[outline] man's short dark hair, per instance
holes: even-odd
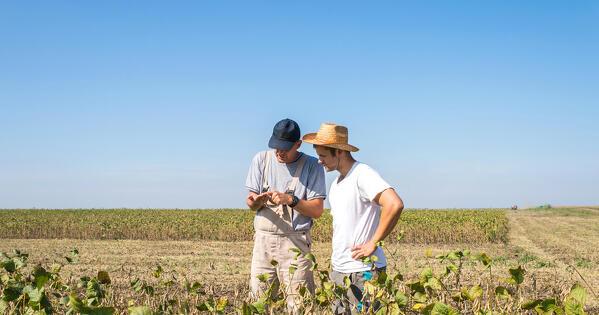
[[[330,152],[332,156],[336,156],[336,154],[338,149],[330,147],[318,145],[317,144],[313,144],[314,149],[315,148],[320,147],[322,147],[326,149]]]

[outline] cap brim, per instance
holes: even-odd
[[[291,149],[295,143],[296,142],[292,142],[278,139],[271,136],[271,137],[268,144],[269,148],[275,149],[284,150],[286,151]]]

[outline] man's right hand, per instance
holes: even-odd
[[[250,208],[251,209],[255,211],[261,209],[263,206],[269,199],[272,193],[270,192],[266,192],[261,194],[257,194],[253,192],[250,192],[247,199],[246,203]]]

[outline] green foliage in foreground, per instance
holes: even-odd
[[[13,254],[0,253],[0,314],[82,314],[101,315],[123,313],[144,315],[155,314],[187,314],[206,313],[215,314],[234,313],[246,315],[255,314],[275,314],[286,313],[286,291],[274,292],[272,284],[260,299],[253,300],[243,297],[231,298],[217,293],[196,282],[180,281],[175,275],[169,275],[159,266],[151,273],[155,280],[151,283],[136,278],[130,282],[129,292],[119,291],[112,286],[112,280],[106,271],[100,271],[93,277],[84,276],[74,283],[67,282],[61,275],[62,264],[55,264],[51,267],[37,265],[32,268],[28,267],[28,254],[15,250]],[[432,268],[425,266],[414,279],[405,279],[402,274],[380,273],[378,277],[366,282],[362,305],[371,305],[360,310],[364,314],[422,314],[437,315],[470,314],[483,315],[524,313],[535,314],[578,315],[586,314],[584,308],[587,297],[587,290],[577,282],[564,294],[547,295],[541,298],[530,298],[522,287],[526,280],[526,270],[521,266],[512,267],[500,282],[493,282],[493,260],[484,253],[473,254],[466,250],[459,250],[435,257],[446,266],[442,272],[434,272]],[[328,270],[319,269],[315,256],[308,254],[315,274],[320,281],[314,296],[302,287],[296,300],[300,313],[312,313],[331,314],[330,305],[335,299],[342,299],[349,288],[349,282],[339,285],[330,281]],[[476,264],[482,268],[484,274],[478,283],[466,285],[460,280],[464,267]],[[73,263],[77,262],[78,252],[73,250],[66,261]],[[132,294],[135,298],[123,305],[128,296]],[[267,277],[258,277],[265,282]]]
[[[207,240],[230,241],[252,241],[254,212],[243,209],[199,210],[122,209],[90,210],[24,210],[0,210],[0,238],[73,239],[128,239],[151,240]],[[504,210],[483,209],[479,210],[413,210],[407,209],[403,211],[397,230],[405,231],[403,242],[420,244],[437,243],[483,243],[490,242],[499,243],[507,241],[508,221]],[[332,231],[332,218],[327,210],[324,215],[315,220],[312,236],[315,241],[330,242]],[[397,235],[392,235],[388,239],[395,240]]]

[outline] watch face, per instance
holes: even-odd
[[[290,194],[290,195],[292,198],[291,202],[288,205],[293,208],[294,207],[296,206],[299,201],[297,197],[298,196],[292,195],[294,194]]]

